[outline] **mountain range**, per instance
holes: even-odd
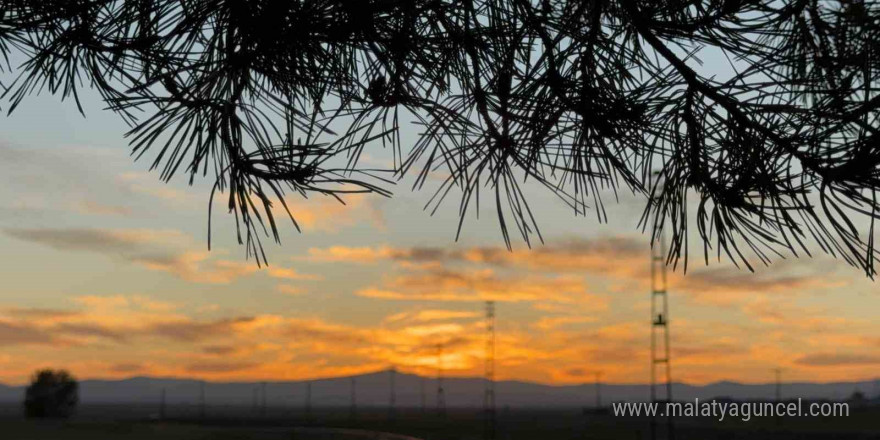
[[[300,381],[265,382],[266,402],[269,406],[303,406],[309,385],[311,389],[311,405],[316,406],[349,406],[353,382],[358,406],[385,406],[390,400],[391,370],[360,375]],[[202,384],[199,380],[178,378],[134,377],[120,380],[84,380],[80,382],[80,401],[85,404],[118,403],[146,404],[158,402],[164,389],[167,404],[194,404],[199,401]],[[550,385],[518,381],[499,381],[495,384],[497,405],[515,407],[586,407],[596,405],[596,386],[592,383],[573,385]],[[776,383],[751,384],[723,381],[705,385],[673,384],[673,395],[676,400],[727,398],[738,400],[775,399]],[[876,398],[880,390],[880,379],[872,381],[820,383],[782,383],[782,398],[845,400],[855,392],[860,391],[870,398]],[[403,407],[417,407],[422,405],[423,391],[426,405],[430,408],[436,405],[437,379],[395,372],[394,376],[396,405]],[[204,382],[205,398],[212,405],[253,405],[256,399],[261,399],[262,382]],[[450,407],[478,407],[482,405],[485,382],[483,378],[443,378],[445,404]],[[623,401],[636,402],[649,400],[650,386],[646,384],[616,384],[604,383],[599,386],[602,402]],[[24,394],[24,386],[0,385],[0,402],[20,402]]]

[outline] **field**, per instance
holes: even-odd
[[[264,414],[247,407],[208,407],[203,420],[196,406],[168,407],[165,420],[158,420],[155,407],[128,405],[99,405],[83,406],[75,417],[66,421],[36,421],[22,419],[16,405],[0,406],[0,438],[7,440],[112,440],[120,439],[143,440],[310,440],[339,439],[406,440],[401,436],[380,433],[395,433],[427,440],[463,440],[483,438],[483,419],[480,410],[451,410],[443,417],[430,410],[424,413],[418,409],[400,409],[392,417],[385,408],[360,408],[353,420],[349,408],[326,408],[311,410],[308,419],[301,409],[268,408]],[[722,423],[706,418],[676,420],[675,439],[749,439],[880,439],[880,407],[855,409],[848,418],[816,418],[754,419],[749,422],[729,420]],[[579,409],[565,410],[499,410],[496,438],[500,440],[526,440],[651,439],[648,419],[615,417],[607,414],[585,414]]]

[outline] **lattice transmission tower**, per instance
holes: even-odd
[[[486,387],[484,393],[484,438],[487,440],[494,440],[496,436],[496,413],[495,390],[495,305],[494,301],[486,301],[485,306],[486,343],[485,352],[485,373]]]
[[[671,360],[670,353],[669,318],[667,264],[667,252],[665,240],[665,235],[662,230],[655,237],[651,247],[651,386],[650,391],[652,404],[661,405],[672,400]],[[650,428],[652,440],[662,438],[658,424],[658,417],[655,413],[651,418]],[[666,438],[674,440],[674,428],[671,414],[666,414]],[[662,179],[657,186],[657,190],[662,192],[663,184]],[[659,373],[662,377],[658,377],[658,368],[663,369]],[[657,412],[663,412],[666,408],[662,408]]]

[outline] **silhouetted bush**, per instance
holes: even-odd
[[[78,402],[78,383],[66,370],[38,370],[32,377],[30,385],[26,388],[24,407],[26,417],[53,418],[66,418],[72,414]]]

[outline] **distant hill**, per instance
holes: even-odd
[[[164,387],[168,404],[198,403],[200,388],[199,380],[143,377],[120,380],[85,380],[80,383],[81,403],[156,403]],[[515,381],[500,381],[495,385],[498,406],[525,407],[567,407],[592,406],[595,401],[595,388],[593,384],[557,386]],[[775,384],[744,384],[733,382],[719,382],[701,386],[676,383],[673,387],[675,400],[707,399],[725,397],[736,399],[772,399],[775,395]],[[875,398],[878,388],[877,381],[859,382],[811,383],[783,383],[782,388],[783,398],[818,398],[844,400],[857,390]],[[207,382],[205,386],[206,398],[211,405],[252,405],[255,390],[260,387],[260,382]],[[397,406],[421,406],[421,390],[424,383],[428,408],[436,403],[436,380],[398,372],[395,377]],[[444,385],[447,407],[479,407],[483,400],[484,380],[480,378],[444,378]],[[389,402],[389,370],[369,374],[354,376],[358,406],[384,406]],[[351,377],[311,380],[312,406],[347,406],[350,402]],[[267,382],[267,404],[271,406],[303,406],[307,381],[288,382]],[[601,384],[602,402],[619,401],[647,401],[649,397],[649,385]],[[24,388],[0,385],[0,402],[19,402],[23,396]]]

